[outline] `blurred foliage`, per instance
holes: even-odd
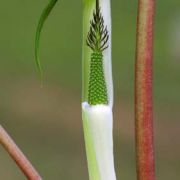
[[[46,23],[42,36],[41,43],[41,59],[45,74],[45,79],[44,88],[40,88],[34,60],[34,47],[35,31],[40,15],[48,0],[28,0],[1,1],[0,12],[0,82],[1,86],[0,91],[0,119],[1,123],[10,133],[24,152],[31,160],[45,179],[59,179],[72,180],[76,179],[81,180],[88,179],[81,119],[81,107],[80,102],[81,94],[81,54],[82,32],[82,1],[59,1],[57,5]],[[161,0],[157,2],[156,14],[155,37],[154,82],[154,108],[156,157],[157,163],[156,167],[158,180],[178,180],[180,177],[179,164],[180,160],[180,142],[178,141],[180,124],[179,120],[180,94],[180,50],[174,51],[180,47],[177,40],[180,39],[180,6],[180,0]],[[134,140],[133,97],[133,90],[136,24],[136,13],[137,1],[125,1],[112,1],[113,41],[113,69],[115,92],[114,128],[115,142],[115,159],[118,179],[136,179],[135,174]],[[8,156],[4,150],[0,147],[0,179],[5,180],[21,180],[25,179],[14,163]]]

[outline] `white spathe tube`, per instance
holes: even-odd
[[[113,145],[113,138],[112,131],[113,133],[112,111],[111,107],[107,105],[99,105],[91,106],[86,102],[85,101],[82,105],[83,115],[84,113],[86,123],[88,124],[95,154],[98,167],[101,180],[116,180],[115,172],[114,167]]]

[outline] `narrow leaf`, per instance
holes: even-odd
[[[57,2],[59,0],[50,0],[50,1],[43,11],[39,20],[39,21],[36,32],[35,43],[35,59],[36,65],[38,69],[40,76],[42,82],[43,75],[43,72],[40,61],[39,57],[39,53],[40,39],[42,29],[45,22],[47,18],[51,12],[53,8]]]

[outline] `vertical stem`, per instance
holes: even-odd
[[[135,74],[135,116],[136,148],[137,173],[137,180],[155,180],[155,168],[154,155],[153,132],[153,124],[152,91],[152,79],[153,45],[153,28],[154,20],[155,4],[155,0],[138,0],[138,10],[137,33],[136,55]]]
[[[0,126],[0,142],[5,149],[14,160],[19,167],[28,179],[29,180],[40,180],[42,179],[38,173],[31,164],[25,156],[17,146],[15,143],[8,134],[2,126]]]

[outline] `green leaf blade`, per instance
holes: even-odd
[[[43,11],[40,17],[38,25],[36,30],[35,45],[35,60],[38,71],[40,76],[41,81],[42,83],[43,75],[43,71],[40,60],[39,55],[40,40],[42,29],[46,20],[50,14],[51,12],[58,0],[50,0],[50,1]]]

